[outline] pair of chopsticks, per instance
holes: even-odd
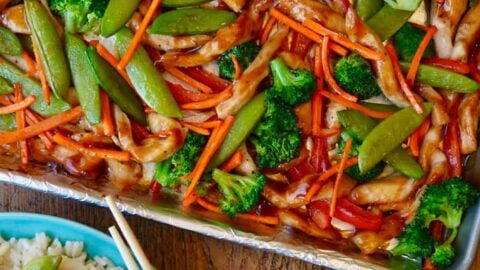
[[[130,246],[132,252],[143,270],[154,270],[154,268],[149,261],[133,232],[131,228],[127,222],[125,218],[118,208],[114,200],[111,196],[107,196],[105,199],[114,217],[119,228],[127,242]],[[129,248],[123,239],[120,233],[115,226],[110,226],[109,231],[126,265],[128,270],[139,270],[138,266],[134,258],[133,258]]]

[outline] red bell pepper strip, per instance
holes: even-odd
[[[430,57],[432,58],[424,58],[422,62],[430,65],[447,69],[463,74],[468,74],[470,71],[470,66],[457,60],[446,59],[442,58],[434,57]]]
[[[321,229],[325,229],[331,227],[331,218],[329,214],[330,203],[326,200],[320,200],[312,202],[309,206],[308,211],[311,218],[314,223]]]
[[[302,34],[297,32],[293,32],[292,37],[290,51],[300,56],[301,59],[304,59],[309,51],[312,45],[313,44],[311,40]]]
[[[460,97],[458,97],[454,100],[450,110],[450,122],[447,124],[445,132],[444,149],[447,158],[449,169],[449,173],[450,177],[458,176],[459,178],[462,174],[462,157],[460,147],[460,139],[458,123],[458,117],[457,112],[460,102]]]
[[[301,179],[307,175],[312,174],[316,172],[313,166],[306,160],[287,170],[286,175],[288,179],[294,182],[300,181]]]
[[[229,82],[213,74],[198,67],[191,67],[189,68],[185,68],[181,70],[184,71],[184,72],[194,79],[208,86],[214,90],[216,92],[220,92],[222,91],[229,86]]]

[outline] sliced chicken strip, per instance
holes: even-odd
[[[415,180],[403,175],[394,175],[383,178],[376,179],[360,185],[353,189],[349,197],[354,203],[362,205],[371,204],[382,204],[402,201],[408,197],[413,191],[416,186],[416,180]]]
[[[463,97],[460,103],[458,111],[458,118],[461,143],[461,151],[463,155],[469,154],[477,150],[478,145],[477,141],[477,137],[479,117],[479,93],[474,93],[472,94],[468,94]]]
[[[434,151],[430,157],[430,165],[429,163],[430,170],[428,175],[426,179],[426,182],[430,184],[438,183],[442,181],[448,177],[448,164],[446,155],[441,151],[438,149]]]
[[[466,62],[470,54],[470,51],[478,38],[478,34],[480,33],[480,1],[476,1],[473,7],[469,9],[461,21],[456,34],[453,48],[451,57],[452,59],[461,60]]]
[[[442,136],[441,135],[441,130],[442,130],[441,126],[434,126],[428,131],[424,138],[420,149],[419,158],[419,162],[424,171],[428,171],[430,168],[430,158],[433,153],[438,149]]]
[[[432,122],[433,126],[442,126],[446,124],[450,121],[450,118],[446,108],[446,104],[441,95],[434,89],[430,86],[424,85],[420,85],[416,90],[425,99],[433,104],[432,117]]]

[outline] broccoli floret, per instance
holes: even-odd
[[[341,87],[351,94],[361,99],[367,99],[382,94],[381,90],[377,83],[369,62],[356,53],[352,53],[347,56],[342,58],[335,64],[334,73],[335,78]]]
[[[110,0],[49,0],[49,8],[56,14],[62,17],[64,21],[66,31],[71,33],[80,32],[87,32],[98,28],[100,24],[99,21],[103,16],[109,1]]]
[[[272,94],[276,96],[290,106],[296,106],[309,100],[313,92],[316,88],[316,80],[314,75],[310,71],[304,70],[293,70],[288,68],[281,58],[277,58],[270,62],[270,67],[273,77],[273,86],[270,90]]]
[[[454,249],[450,242],[445,241],[444,243],[435,247],[435,250],[431,257],[432,264],[439,266],[446,266],[450,265],[454,262],[456,254]]]
[[[423,225],[423,223],[418,221],[419,220],[415,220],[406,226],[404,230],[402,235],[398,239],[399,243],[391,252],[392,255],[397,256],[405,254],[408,254],[416,256],[427,257],[433,252],[434,242],[433,238],[429,232]]]
[[[157,163],[155,177],[160,184],[165,187],[174,188],[180,184],[179,177],[189,174],[193,169],[207,141],[206,137],[195,133],[189,133],[186,137],[184,144],[180,150],[176,152],[168,159]]]
[[[394,45],[398,55],[401,60],[409,61],[410,62],[413,58],[425,34],[423,30],[416,27],[409,23],[406,23],[394,36]],[[424,57],[431,57],[435,56],[435,50],[434,46],[432,42],[430,42],[423,54]]]
[[[214,169],[212,175],[218,185],[219,190],[223,194],[223,198],[219,201],[219,205],[223,212],[231,217],[235,217],[237,212],[243,213],[248,212],[251,208],[255,206],[266,183],[266,177],[263,175],[258,173],[254,173],[250,176],[243,176],[227,173],[218,169]]]
[[[260,46],[254,41],[249,41],[236,46],[229,50],[222,55],[218,57],[217,62],[219,69],[219,73],[221,77],[229,80],[233,80],[235,75],[235,70],[234,65],[232,61],[232,56],[235,56],[242,69],[245,70],[256,57],[260,50]]]

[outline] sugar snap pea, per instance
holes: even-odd
[[[0,57],[0,77],[2,77],[11,84],[13,84],[17,82],[21,84],[24,96],[35,95],[37,100],[32,104],[31,108],[36,112],[44,116],[48,116],[60,113],[67,110],[71,108],[69,104],[62,99],[52,96],[49,105],[45,102],[44,94],[41,86],[39,82],[25,75],[21,70],[4,58]]]
[[[66,33],[65,38],[66,49],[75,88],[82,108],[87,119],[90,124],[99,124],[101,120],[101,107],[99,87],[94,73],[87,58],[87,48],[82,39],[73,34]]]
[[[7,114],[3,115],[0,115],[0,130],[3,131],[10,131],[16,129],[16,121],[15,114]]]
[[[377,13],[383,6],[385,1],[381,0],[356,0],[355,3],[355,8],[362,21],[366,21],[367,20]]]
[[[146,125],[146,119],[143,107],[141,102],[134,92],[134,91],[115,69],[98,54],[95,49],[91,47],[87,49],[87,57],[96,77],[98,83],[112,100],[116,104],[128,115],[141,124]]]
[[[158,16],[148,30],[148,32],[153,34],[174,35],[184,35],[205,34],[214,32],[222,27],[234,22],[236,18],[235,14],[231,12],[219,10],[212,10],[200,8],[187,8],[185,9],[179,9],[166,12]]]
[[[446,89],[456,92],[465,93],[473,93],[480,89],[480,84],[473,80],[465,76],[449,70],[432,66],[421,64],[418,69],[416,79],[417,82],[439,88]],[[404,71],[408,71],[410,64],[402,61],[401,66]]]
[[[28,264],[23,267],[23,270],[57,270],[59,267],[62,260],[62,256],[43,256],[34,259],[28,263]]]
[[[6,94],[13,93],[13,88],[4,78],[0,77],[0,95],[4,95]]]
[[[369,27],[379,35],[382,40],[386,40],[398,31],[408,20],[412,16],[414,12],[410,11],[395,9],[386,4],[374,15],[366,22]]]
[[[378,124],[366,137],[359,149],[359,168],[361,173],[366,172],[375,166],[379,162],[389,153],[400,145],[413,131],[420,126],[425,119],[430,113],[433,107],[431,103],[423,103],[424,111],[422,114],[418,114],[412,107],[405,108],[393,114],[389,117]]]
[[[32,38],[38,48],[42,65],[49,84],[55,96],[60,98],[65,96],[70,86],[71,80],[68,65],[61,41],[56,29],[55,25],[45,6],[41,4],[38,0],[25,0],[25,9],[27,22],[32,32]]]
[[[240,110],[235,117],[235,120],[228,134],[209,164],[209,168],[213,169],[218,167],[230,157],[246,139],[255,127],[262,117],[266,110],[265,103],[265,93],[260,93],[255,97]]]
[[[141,0],[131,0],[127,1],[121,0],[110,0],[107,7],[104,15],[102,19],[101,28],[101,34],[106,37],[108,37],[112,35],[122,28],[128,21],[137,8]]]
[[[209,0],[165,0],[160,4],[164,7],[173,8],[183,7],[194,6],[205,3],[211,1]]]
[[[178,105],[161,75],[155,67],[151,59],[145,49],[141,46],[136,50],[135,54],[126,67],[127,73],[137,93],[148,106],[158,113],[168,117],[176,117],[178,118],[183,117]],[[133,35],[130,30],[126,28],[123,28],[115,34],[115,46],[120,54],[123,55],[126,51],[133,37]]]
[[[4,27],[0,26],[0,53],[2,54],[18,56],[22,54],[22,47],[20,42],[18,38],[13,32],[8,29]]]

